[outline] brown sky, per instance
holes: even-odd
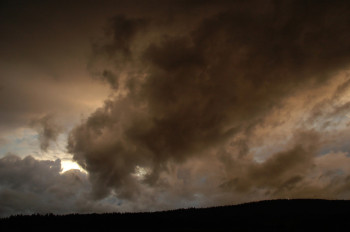
[[[9,1],[1,4],[0,45],[0,217],[17,213],[50,212],[56,213],[155,210],[195,206],[209,206],[278,198],[312,198],[349,199],[349,118],[350,10],[350,4],[343,1],[148,1],[119,1],[33,2]],[[77,162],[85,171],[61,172],[61,160]],[[36,175],[45,175],[46,179],[36,179]],[[67,200],[62,205],[59,200],[63,197]]]

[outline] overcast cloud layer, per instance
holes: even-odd
[[[27,192],[43,199],[55,199],[45,205],[41,199],[29,207],[24,196],[20,202],[0,204],[5,215],[28,210],[44,212],[50,210],[58,213],[111,210],[124,211],[155,210],[195,206],[209,206],[276,198],[312,198],[349,199],[349,147],[347,143],[350,134],[349,121],[350,8],[350,4],[343,1],[322,2],[318,1],[272,1],[196,2],[179,1],[174,3],[152,1],[147,4],[132,4],[122,3],[106,22],[103,33],[91,41],[91,53],[85,59],[90,77],[98,86],[108,85],[110,94],[101,106],[75,126],[68,134],[67,151],[87,173],[60,173],[59,161],[40,161],[30,157],[7,156],[1,159],[1,193],[9,197]],[[38,139],[42,152],[46,152],[64,130],[65,123],[57,124],[50,111],[32,119],[30,126],[38,132]],[[49,172],[53,181],[34,182],[24,189],[20,183],[24,180],[21,173],[34,172],[27,165],[29,161],[46,168],[34,170],[39,173]],[[64,187],[73,177],[82,180],[77,184],[70,184],[70,188],[80,189],[85,194],[77,194],[75,189],[66,193],[70,203],[55,208],[61,193],[51,188],[53,183]],[[45,191],[35,191],[36,186],[44,186]],[[16,170],[11,173],[6,171],[10,166]],[[80,76],[75,83],[85,83]],[[61,112],[54,117],[63,119]],[[65,79],[61,78],[62,83],[68,83]]]

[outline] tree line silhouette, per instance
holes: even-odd
[[[299,200],[276,200],[256,202],[232,206],[226,206],[207,208],[198,208],[181,209],[157,212],[127,213],[89,214],[80,214],[58,215],[50,214],[18,215],[0,219],[0,231],[23,231],[27,230],[40,231],[134,231],[343,231],[343,228],[350,228],[350,201],[340,200],[315,200],[301,199]]]

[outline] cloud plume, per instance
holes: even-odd
[[[321,143],[314,143],[312,139],[296,140],[294,146],[285,148],[270,157],[262,164],[257,164],[251,156],[250,139],[259,127],[266,127],[270,116],[277,110],[283,108],[286,100],[301,93],[327,85],[336,74],[347,69],[350,62],[350,10],[347,4],[340,2],[332,4],[325,2],[314,4],[308,1],[266,2],[255,1],[255,8],[238,1],[221,11],[210,14],[199,14],[194,17],[174,16],[162,21],[162,14],[153,13],[152,17],[136,18],[119,15],[111,19],[111,26],[104,43],[95,46],[95,55],[92,62],[100,62],[95,68],[100,70],[100,77],[111,85],[114,95],[69,134],[68,149],[75,160],[89,172],[96,198],[102,198],[114,191],[119,198],[134,199],[146,190],[155,191],[174,188],[171,183],[186,176],[185,172],[175,178],[170,176],[174,167],[207,160],[214,160],[213,165],[237,154],[239,158],[225,160],[233,163],[236,174],[226,173],[214,180],[223,188],[244,191],[254,188],[266,189],[268,196],[279,195],[280,189],[291,189],[306,180],[304,171],[312,167]],[[289,137],[298,137],[300,132],[292,130]],[[137,171],[143,169],[142,178],[137,178]],[[227,151],[229,143],[234,151]],[[221,173],[219,167],[215,172]]]
[[[56,141],[59,135],[62,131],[62,129],[54,120],[53,116],[51,115],[46,115],[42,117],[31,121],[31,126],[35,128],[38,132],[38,137],[40,145],[40,149],[43,151],[47,151],[51,143]]]

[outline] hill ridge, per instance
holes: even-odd
[[[203,208],[197,208],[177,209],[165,211],[149,212],[125,213],[87,214],[78,214],[58,215],[48,214],[44,215],[12,216],[8,218],[0,219],[0,229],[23,230],[23,229],[34,228],[37,230],[41,228],[53,228],[58,231],[64,231],[67,227],[81,231],[82,229],[88,231],[101,230],[101,225],[104,231],[116,231],[108,228],[118,229],[117,231],[149,230],[156,231],[255,231],[313,231],[316,229],[320,231],[335,231],[343,226],[350,227],[350,221],[347,219],[350,215],[350,200],[299,199],[279,199],[277,200],[267,200],[240,204],[228,206],[219,206]]]

